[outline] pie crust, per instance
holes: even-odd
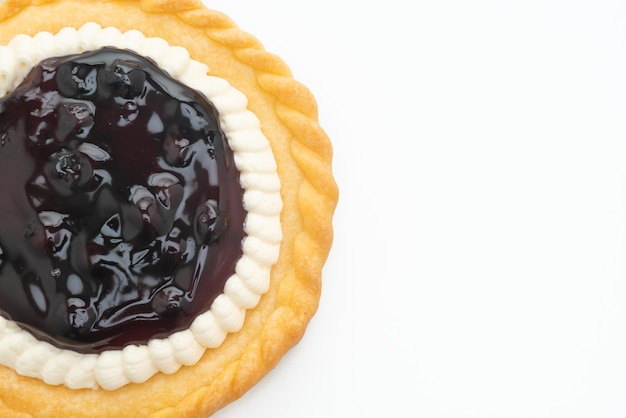
[[[34,35],[42,30],[54,33],[67,26],[78,28],[88,22],[95,22],[104,27],[113,26],[123,31],[135,29],[147,36],[163,37],[172,45],[185,47],[193,59],[208,64],[212,75],[224,78],[248,97],[248,107],[261,121],[263,131],[273,150],[282,187],[283,211],[281,217],[283,236],[279,258],[272,270],[270,288],[253,310],[248,311],[242,331],[228,335],[221,347],[207,350],[196,366],[184,367],[172,375],[157,374],[143,384],[130,384],[113,391],[84,389],[73,390],[63,386],[50,386],[37,379],[20,376],[11,369],[0,366],[0,417],[206,417],[239,397],[271,370],[285,353],[300,340],[318,305],[321,287],[321,271],[333,240],[332,215],[337,202],[338,192],[331,171],[332,148],[329,139],[318,123],[316,102],[307,88],[294,80],[289,69],[281,59],[265,50],[257,39],[241,30],[224,14],[208,9],[197,0],[125,0],[95,1],[73,0],[7,0],[0,3],[0,44],[4,45],[17,34]]]

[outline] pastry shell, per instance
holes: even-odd
[[[48,385],[39,380],[18,375],[11,369],[0,366],[0,417],[206,417],[239,397],[271,370],[285,353],[299,341],[318,306],[321,287],[321,271],[333,240],[332,217],[339,195],[331,170],[332,149],[329,139],[318,123],[316,102],[307,88],[293,79],[290,70],[280,58],[266,51],[256,38],[239,29],[225,14],[208,9],[197,0],[128,0],[106,1],[62,0],[8,0],[0,4],[0,44],[5,44],[16,35],[22,33],[32,36],[41,31],[55,33],[67,26],[78,28],[88,22],[95,22],[104,27],[113,26],[123,31],[135,29],[147,36],[163,37],[172,45],[185,47],[193,59],[209,65],[210,74],[224,78],[248,97],[250,110],[258,116],[274,153],[282,186],[283,211],[281,217],[283,237],[278,263],[272,268],[270,288],[255,309],[248,311],[242,330],[228,336],[220,347],[208,350],[195,366],[182,368],[172,375],[157,374],[143,384],[130,384],[113,391],[84,389],[78,390]]]

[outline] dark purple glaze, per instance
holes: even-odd
[[[33,333],[36,337],[61,347],[89,354],[163,337],[189,326],[197,315],[207,310],[223,288],[241,254],[245,214],[238,172],[220,126],[216,109],[205,97],[172,79],[150,61],[128,51],[106,48],[93,52],[44,60],[13,93],[0,102],[0,313]]]

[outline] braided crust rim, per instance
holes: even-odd
[[[332,242],[332,215],[337,202],[337,189],[331,171],[332,149],[328,138],[318,123],[316,102],[306,87],[294,80],[289,69],[280,58],[265,51],[257,39],[241,30],[224,14],[206,8],[197,0],[111,0],[107,1],[63,0],[8,0],[0,4],[0,43],[4,44],[17,33],[55,32],[65,26],[79,27],[90,20],[104,26],[116,26],[121,30],[138,29],[148,36],[161,36],[172,44],[187,47],[193,59],[209,64],[210,73],[226,79],[249,97],[249,109],[258,116],[274,152],[283,188],[283,242],[278,263],[272,270],[270,290],[248,315],[242,331],[229,336],[220,348],[207,351],[197,366],[184,368],[174,375],[158,375],[141,385],[131,385],[112,392],[70,389],[46,385],[36,380],[19,376],[8,368],[0,367],[0,417],[126,417],[206,417],[240,396],[265,375],[291,347],[299,341],[318,304],[321,286],[321,272]]]

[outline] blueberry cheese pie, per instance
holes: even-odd
[[[78,0],[0,2],[0,364],[0,417],[206,417],[236,399],[264,376],[301,337],[319,302],[322,269],[333,239],[331,219],[337,200],[337,188],[331,174],[331,143],[317,121],[316,102],[306,87],[294,80],[287,66],[222,13],[208,9],[198,1],[130,0],[87,2]]]

